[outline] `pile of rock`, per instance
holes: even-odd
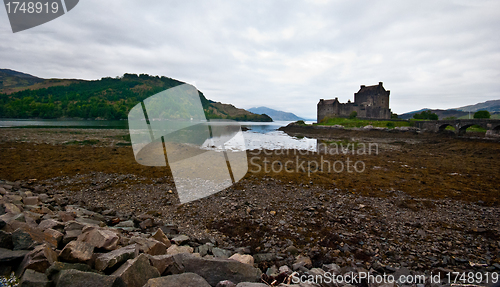
[[[228,282],[236,284],[243,282],[257,282],[261,280],[261,271],[253,265],[253,257],[218,248],[211,242],[197,243],[185,235],[179,235],[176,226],[161,224],[150,215],[145,214],[129,220],[123,220],[114,216],[113,212],[97,213],[75,205],[67,205],[63,208],[40,188],[26,189],[15,183],[0,183],[0,274],[5,276],[13,272],[20,278],[22,286],[208,286],[215,286],[222,281],[226,281],[223,286],[230,286]]]

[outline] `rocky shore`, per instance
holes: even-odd
[[[442,136],[417,134],[410,132],[387,134],[380,131],[347,131],[322,133],[323,139],[335,144],[360,145],[364,142],[378,143],[379,153],[370,155],[338,154],[305,154],[249,151],[248,155],[261,165],[265,160],[284,163],[289,160],[312,161],[321,156],[326,160],[362,160],[367,167],[363,173],[336,173],[324,171],[265,172],[264,167],[257,173],[251,164],[246,177],[228,189],[200,200],[180,205],[169,169],[142,166],[136,163],[121,131],[41,129],[7,129],[0,139],[0,196],[0,272],[7,277],[13,272],[27,286],[145,286],[280,286],[413,286],[468,285],[491,286],[500,269],[500,213],[498,192],[500,147],[497,142],[469,139],[460,140]],[[362,274],[386,277],[382,281],[350,280],[328,283],[332,275],[345,279]],[[425,282],[405,284],[387,280],[403,278],[424,278]],[[308,281],[311,275],[318,284],[309,283],[295,284],[297,280]],[[471,283],[467,274],[477,276]],[[456,278],[452,272],[466,276]]]
[[[325,199],[319,198],[316,205],[300,206],[304,213],[303,222],[289,222],[279,219],[279,229],[275,234],[295,232],[290,223],[302,228],[315,223],[321,232],[315,235],[313,229],[311,235],[322,240],[316,245],[297,249],[291,240],[283,242],[275,235],[269,237],[262,231],[274,225],[270,222],[276,215],[275,211],[266,211],[266,218],[244,221],[217,221],[212,224],[234,232],[234,238],[187,236],[177,225],[166,222],[152,212],[135,215],[113,209],[87,208],[71,202],[58,191],[32,182],[16,182],[0,181],[0,227],[0,271],[5,277],[12,272],[21,279],[20,286],[288,286],[402,286],[397,282],[369,282],[365,279],[349,281],[351,275],[393,276],[396,280],[402,276],[425,276],[426,281],[417,286],[430,286],[430,276],[439,274],[442,282],[433,282],[434,287],[448,283],[445,278],[452,272],[480,272],[484,274],[500,272],[498,257],[500,246],[497,227],[498,210],[448,201],[413,201],[406,197],[396,204],[401,209],[391,212],[394,207],[389,200],[376,200],[342,194],[325,194],[336,199],[337,206],[324,206]],[[311,283],[293,284],[302,277],[305,282],[312,276],[326,278],[335,274],[349,283]],[[250,242],[236,235],[239,228],[248,228],[247,237],[259,237],[262,248],[235,244]],[[414,214],[411,209],[419,210],[423,205],[434,205],[433,209],[444,209],[437,212]],[[314,218],[319,212],[328,214],[332,229],[324,222],[315,222]],[[230,200],[218,208],[240,208]],[[243,211],[250,213],[258,207],[250,205]],[[469,221],[456,222],[453,215]],[[327,247],[333,247],[329,253]]]

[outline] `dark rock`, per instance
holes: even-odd
[[[285,251],[286,252],[292,255],[296,255],[300,252],[299,251],[296,247],[292,245],[292,246],[287,247]]]
[[[51,228],[52,229],[58,229],[62,230],[63,229],[65,225],[64,224],[53,219],[46,219],[42,221],[41,221],[38,226],[39,229],[44,230]]]
[[[88,217],[97,220],[102,220],[102,218],[103,216],[92,211],[90,211],[77,205],[69,205],[65,207],[65,210],[68,212],[73,213],[78,217],[82,218],[84,217]]]
[[[37,272],[33,270],[28,269],[24,274],[21,279],[19,285],[21,287],[46,287],[50,286],[50,283],[47,277],[44,273]]]
[[[120,278],[126,283],[128,287],[141,287],[148,282],[149,279],[153,278],[160,277],[160,273],[155,267],[151,266],[148,257],[144,254],[140,254],[136,259],[130,259],[116,270],[112,275],[116,276]]]
[[[102,225],[100,224],[105,224],[101,221],[100,221],[88,218],[78,217],[74,220],[77,222],[86,225],[94,226],[98,227]]]
[[[75,263],[54,262],[46,271],[45,273],[50,281],[54,280],[61,271],[66,270],[72,269],[77,270],[84,272],[97,272],[93,270],[92,270],[90,266],[86,264],[76,263]]]
[[[150,259],[150,264],[158,270],[160,274],[163,274],[165,270],[169,267],[174,264],[174,260],[173,255],[155,255],[157,256],[148,255],[149,261]]]
[[[224,258],[228,258],[234,253],[231,251],[215,247],[213,248],[212,249],[212,253],[215,257]]]
[[[44,234],[52,238],[57,242],[57,246],[59,246],[63,239],[64,235],[60,232],[56,230],[50,228],[45,230],[44,229]]]
[[[9,249],[1,248],[0,249],[0,263],[7,263],[18,260],[21,261],[28,252],[29,254],[29,251],[27,250],[16,250],[14,251]]]
[[[37,211],[37,212],[33,212],[28,210],[26,210],[22,213],[26,216],[24,217],[30,218],[37,222],[37,226],[38,226],[38,222],[42,219],[44,215],[40,213],[37,213],[42,211],[38,208],[34,208],[33,210]]]
[[[114,227],[129,228],[134,228],[135,226],[134,222],[132,220],[128,220],[126,221],[122,221],[115,225]]]
[[[147,283],[144,287],[156,287],[171,286],[194,287],[210,287],[211,285],[202,277],[194,273],[184,273],[182,274],[173,275],[157,278],[149,279]]]
[[[228,280],[225,280],[220,282],[215,286],[218,287],[237,287],[235,286],[237,285],[232,282]]]
[[[38,224],[37,221],[43,216],[40,214],[28,211],[24,211],[23,213],[25,216],[25,221],[30,227],[34,228],[38,228]]]
[[[57,261],[57,252],[51,249],[47,244],[43,244],[38,246],[33,250],[26,255],[16,271],[16,276],[21,277],[26,270],[32,270],[44,273],[53,263]]]
[[[154,239],[148,238],[136,237],[132,237],[130,241],[130,243],[137,243],[139,246],[140,251],[152,255],[162,255],[167,253],[167,247],[162,243]]]
[[[277,269],[276,265],[274,265],[268,268],[267,269],[265,274],[269,276],[276,276],[278,273],[278,267]]]
[[[65,223],[64,231],[67,232],[71,230],[79,230],[81,231],[86,225],[76,221],[69,221]]]
[[[70,230],[66,231],[66,232],[62,240],[63,245],[65,245],[70,242],[76,240],[82,233],[82,231],[78,229],[74,229],[76,230]]]
[[[0,215],[0,220],[6,223],[7,227],[9,227],[9,224],[13,221],[17,220],[18,221],[25,222],[24,218],[24,214],[20,213],[13,214],[11,213],[6,213],[2,215]]]
[[[2,230],[0,230],[0,248],[13,249],[12,234],[4,231]]]
[[[19,207],[12,203],[5,203],[3,204],[4,210],[4,212],[8,214],[18,214],[22,211],[21,210]]]
[[[394,267],[390,266],[385,266],[385,268],[388,272],[393,273],[397,271],[398,270]]]
[[[31,197],[26,197],[23,199],[23,203],[26,205],[37,205],[41,202],[40,201],[38,196],[29,196]]]
[[[56,287],[90,287],[88,286],[97,287],[105,287],[126,286],[123,281],[119,278],[114,276],[108,276],[90,272],[84,272],[76,270],[71,269],[67,270],[63,270],[58,277]]]
[[[116,249],[120,238],[116,233],[110,230],[95,228],[84,228],[81,235],[79,236],[77,240],[82,241],[88,243],[96,248],[102,248],[106,250],[112,250]]]
[[[255,263],[270,261],[276,260],[276,254],[272,253],[258,253],[253,255]]]
[[[43,233],[43,232],[37,229],[25,225],[15,230],[12,234],[12,239],[14,247],[14,250],[20,250],[33,249],[35,246],[46,242],[50,244],[54,247],[57,247],[57,241]]]
[[[279,268],[279,273],[286,274],[287,276],[292,274],[294,272],[286,265],[284,265]]]
[[[444,266],[448,265],[448,264],[450,261],[450,257],[448,256],[443,256],[442,262]]]
[[[108,210],[104,210],[102,213],[102,215],[109,216],[114,216],[116,215],[116,211],[112,209],[106,209]]]
[[[67,244],[61,252],[59,256],[62,260],[69,262],[75,263],[82,262],[86,262],[92,258],[93,252],[94,247],[86,242],[76,241],[72,241]]]
[[[95,261],[95,269],[101,271],[106,270],[104,269],[112,268],[118,264],[120,264],[130,259],[137,257],[139,253],[138,245],[135,244],[120,248],[112,251],[98,256]]]
[[[75,217],[76,216],[72,213],[63,211],[60,211],[58,214],[61,221],[66,222],[74,221]]]
[[[176,274],[187,272],[192,272],[197,274],[204,278],[210,285],[214,286],[219,282],[225,280],[229,280],[235,283],[244,282],[255,282],[260,280],[262,273],[260,270],[249,265],[234,260],[217,258],[211,259],[202,258],[186,253],[174,255],[175,264],[166,270]]]
[[[139,221],[143,221],[147,219],[153,219],[153,216],[151,214],[147,214],[145,213],[146,214],[141,214],[137,216],[134,220],[137,220],[139,223]]]
[[[38,195],[38,196],[41,202],[45,203],[48,202],[49,198],[49,196],[47,194],[43,193],[39,194]]]
[[[293,263],[292,269],[295,270],[300,269],[300,267],[311,268],[312,266],[312,262],[310,258],[306,256],[298,255],[295,260],[294,265]]]
[[[144,230],[148,228],[152,227],[154,222],[153,221],[151,218],[149,218],[145,220],[140,223],[139,226]]]
[[[168,236],[169,235],[175,235],[179,234],[179,230],[177,226],[173,225],[164,225],[159,227],[163,232],[164,234]]]
[[[251,252],[250,248],[248,247],[239,247],[235,249],[235,253],[244,254],[250,254]]]
[[[241,282],[236,285],[236,287],[267,287],[270,286],[263,283],[259,283],[245,282]]]
[[[344,244],[340,249],[341,251],[345,253],[347,252],[351,252],[353,249],[352,247],[347,244]]]
[[[195,248],[195,252],[200,254],[202,257],[208,254],[209,251],[211,251],[212,247],[207,244],[203,244]]]

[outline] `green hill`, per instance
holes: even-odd
[[[166,77],[152,76],[145,74],[125,74],[121,77],[113,78],[107,77],[99,80],[89,81],[69,79],[42,79],[11,70],[0,70],[0,76],[2,80],[0,87],[0,118],[41,118],[45,119],[64,118],[103,119],[126,119],[131,108],[148,97],[164,90],[184,83],[180,81]],[[231,105],[218,103],[206,99],[203,93],[199,92],[204,110],[208,119],[229,119],[241,121],[273,121],[270,117],[263,115],[257,115],[242,109],[238,109]]]

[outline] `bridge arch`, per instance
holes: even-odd
[[[464,125],[459,128],[458,135],[465,135],[466,133],[467,128],[468,128],[474,125],[475,124],[468,124]]]
[[[486,125],[481,123],[470,123],[468,124],[464,124],[466,125],[461,126],[458,132],[458,135],[462,135],[466,134],[466,130],[471,127],[474,126],[476,126],[487,129]]]
[[[446,123],[442,123],[444,124],[437,124],[439,125],[438,128],[438,132],[444,132],[448,126],[450,126],[454,128],[455,128],[452,124]]]

